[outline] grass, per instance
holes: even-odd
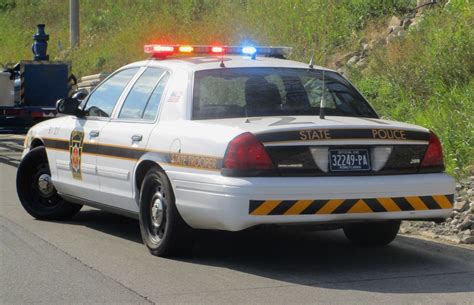
[[[363,26],[365,21],[375,16],[400,12],[415,4],[412,0],[329,1],[321,0],[242,0],[238,1],[226,0],[143,0],[136,1],[118,0],[81,0],[81,48],[72,51],[68,50],[68,1],[46,0],[0,0],[0,62],[15,62],[20,59],[31,58],[30,46],[32,42],[31,38],[37,23],[45,23],[47,32],[51,35],[49,47],[50,58],[72,60],[75,73],[79,75],[114,69],[126,63],[145,57],[142,46],[149,41],[164,42],[239,44],[247,41],[260,44],[289,45],[294,47],[293,58],[308,61],[314,51],[318,62],[324,62],[327,54],[358,41],[358,32]]]
[[[205,43],[239,44],[247,43],[294,46],[292,58],[307,62],[313,53],[317,63],[328,64],[333,54],[346,52],[359,48],[361,42],[377,35],[385,30],[387,20],[393,15],[402,16],[417,5],[415,0],[203,0],[141,0],[137,1],[117,0],[81,0],[81,47],[73,50],[68,49],[68,1],[46,0],[0,0],[0,63],[13,62],[31,58],[31,38],[37,23],[46,23],[46,30],[50,35],[49,52],[51,59],[72,61],[74,73],[79,76],[104,71],[111,71],[127,63],[146,58],[143,52],[143,44],[151,42]],[[417,29],[385,47],[380,47],[369,55],[369,67],[364,70],[352,70],[350,78],[375,106],[379,113],[388,118],[410,122],[431,128],[439,134],[444,145],[448,171],[458,176],[466,175],[468,167],[473,165],[473,148],[474,46],[474,13],[472,0],[451,0],[448,6],[428,11]]]
[[[427,12],[419,26],[404,37],[370,55],[369,67],[363,71],[353,71],[353,80],[384,117],[415,123],[432,129],[439,135],[444,145],[447,170],[459,177],[467,174],[474,161],[474,21],[474,6],[467,1],[451,1],[449,6]]]

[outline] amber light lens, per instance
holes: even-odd
[[[194,51],[194,48],[190,46],[180,46],[179,49],[180,52],[185,53],[190,53]]]

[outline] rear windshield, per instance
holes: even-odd
[[[192,119],[208,119],[231,118],[263,116],[312,115],[319,115],[321,100],[324,93],[325,109],[325,115],[377,118],[377,115],[360,94],[342,77],[337,73],[325,71],[323,80],[323,74],[320,70],[285,68],[221,68],[221,69],[197,71],[195,74]]]

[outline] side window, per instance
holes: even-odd
[[[150,98],[143,114],[143,120],[154,120],[156,116],[161,99],[165,88],[169,78],[169,73],[165,72],[158,84],[154,90]]]
[[[165,75],[163,69],[153,68],[148,68],[139,78],[133,86],[124,102],[118,118],[122,119],[147,120],[153,120],[155,116],[164,87],[162,80]],[[159,95],[157,98],[157,91]],[[148,115],[144,115],[148,112]]]
[[[115,106],[124,89],[140,68],[132,68],[130,69],[122,70],[111,77],[102,84],[92,93],[85,106],[85,111],[87,116],[98,117],[110,117]]]

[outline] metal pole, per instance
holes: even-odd
[[[79,35],[80,37],[79,22],[79,0],[70,0],[70,42],[71,48],[74,48],[79,46],[79,40],[80,42]]]

